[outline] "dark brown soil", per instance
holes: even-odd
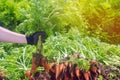
[[[113,69],[109,66],[103,66],[102,68],[102,72],[103,80],[120,80],[120,71],[118,70]]]

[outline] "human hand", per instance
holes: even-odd
[[[46,33],[43,31],[38,31],[40,32],[36,32],[28,36],[26,36],[27,42],[27,44],[36,45],[38,41],[39,36],[41,36],[42,43],[43,42],[45,42],[45,40],[47,37]]]

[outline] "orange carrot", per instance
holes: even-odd
[[[38,66],[36,63],[36,59],[37,61],[36,57],[33,57],[32,60],[32,67],[30,71],[30,76],[32,76],[35,72]]]
[[[84,74],[84,76],[85,80],[89,80],[89,73],[87,72],[82,73]]]
[[[26,71],[26,77],[30,79],[31,75],[30,76],[30,71]]]
[[[59,80],[60,69],[60,65],[56,65],[56,80]]]
[[[78,66],[75,68],[75,73],[78,78],[79,78],[81,74],[80,75],[80,70]]]

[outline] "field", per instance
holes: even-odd
[[[43,44],[42,55],[48,59],[46,60],[50,63],[54,63],[59,65],[62,63],[70,62],[72,65],[77,64],[77,66],[81,69],[79,70],[84,70],[86,71],[90,69],[90,64],[89,62],[93,60],[100,64],[99,67],[103,66],[102,67],[101,70],[103,74],[99,74],[98,79],[99,80],[119,80],[120,78],[120,22],[120,0],[0,0],[0,26],[15,32],[27,35],[29,35],[37,31],[44,31],[46,32],[48,37],[47,38]],[[6,76],[6,80],[27,80],[29,79],[25,76],[26,72],[30,70],[32,66],[32,57],[35,52],[36,54],[36,45],[20,44],[1,42],[0,43],[0,78],[3,73]],[[44,67],[40,66],[41,67],[38,67],[36,71],[39,72],[35,74],[42,76],[46,75],[47,79],[48,80],[50,80],[48,78],[49,74],[44,71]],[[74,57],[76,58],[70,57],[74,55],[75,55],[76,52],[81,57],[79,58]],[[63,60],[67,58],[65,57],[69,57],[69,59],[65,60]],[[41,79],[38,80],[42,80],[42,77]]]

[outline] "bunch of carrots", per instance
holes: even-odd
[[[90,61],[90,67],[88,71],[84,70],[82,70],[75,64],[73,64],[69,62],[65,62],[58,64],[52,63],[48,63],[47,59],[41,54],[37,54],[37,53],[33,55],[32,62],[32,66],[31,70],[26,72],[26,76],[30,79],[28,80],[34,80],[33,77],[34,79],[34,74],[36,71],[36,70],[39,66],[43,66],[45,70],[46,71],[47,71],[50,76],[50,80],[97,80],[99,76],[101,73],[101,71],[100,66],[98,62],[94,60]]]

